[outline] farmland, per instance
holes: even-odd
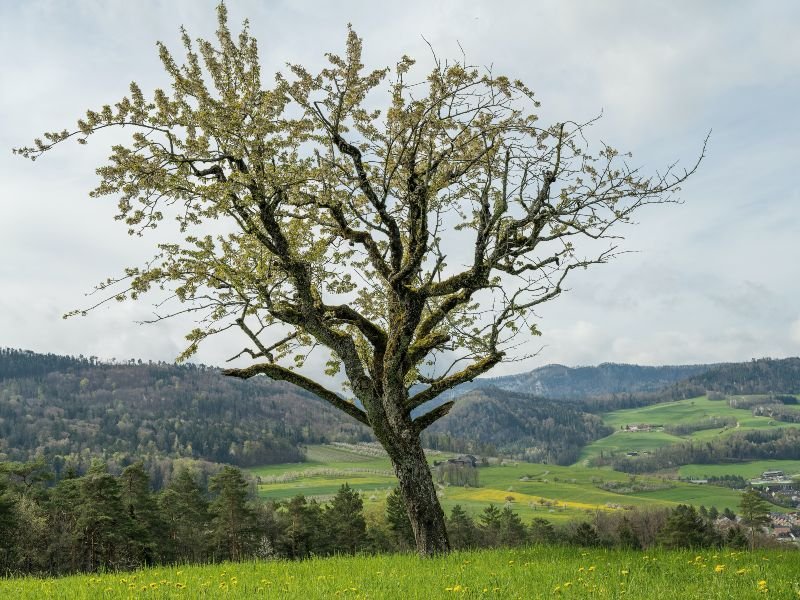
[[[440,497],[444,510],[449,512],[457,503],[474,517],[490,504],[501,505],[509,503],[526,522],[538,516],[556,522],[585,518],[587,514],[599,510],[613,510],[622,506],[643,508],[652,507],[673,507],[681,503],[737,509],[739,501],[739,491],[713,486],[704,486],[652,477],[635,477],[640,489],[623,493],[602,488],[607,482],[630,483],[631,477],[606,468],[599,469],[575,465],[567,467],[517,462],[506,462],[479,468],[480,487],[441,487]],[[325,501],[344,483],[362,492],[367,514],[383,512],[386,494],[397,484],[386,458],[369,457],[331,446],[310,446],[308,450],[309,462],[280,465],[250,469],[251,474],[261,477],[258,493],[262,499],[283,500],[299,494]]]
[[[593,457],[602,453],[651,451],[655,449],[688,440],[706,440],[721,436],[729,435],[735,431],[792,426],[793,424],[780,422],[765,416],[753,416],[751,409],[731,408],[726,400],[709,400],[706,396],[657,404],[639,408],[614,411],[602,414],[603,421],[616,430],[612,435],[595,441],[584,448],[578,463],[585,464]],[[621,429],[626,426],[644,424],[666,426],[683,425],[695,423],[710,417],[727,417],[735,420],[736,426],[700,430],[684,436],[672,435],[661,430],[649,431],[625,431]]]

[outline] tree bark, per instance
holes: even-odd
[[[389,455],[399,482],[399,488],[414,534],[417,552],[423,558],[448,553],[450,549],[445,523],[444,513],[437,497],[434,482],[418,434],[408,431],[407,435],[390,440],[381,440]]]

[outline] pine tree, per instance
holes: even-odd
[[[123,505],[129,517],[131,526],[129,537],[129,551],[134,562],[140,564],[153,564],[158,557],[159,552],[156,541],[165,528],[159,512],[156,500],[150,489],[150,479],[141,460],[125,468],[120,475],[121,495]]]
[[[594,526],[587,522],[581,522],[576,528],[573,533],[570,540],[573,544],[584,547],[595,547],[600,545],[601,541]]]
[[[80,479],[80,499],[77,526],[81,542],[85,568],[92,571],[102,568],[116,568],[120,549],[128,538],[130,527],[130,519],[123,506],[119,481],[108,472],[104,462],[95,461],[86,475]]]
[[[447,520],[447,530],[453,547],[459,549],[466,549],[473,548],[478,546],[477,528],[472,518],[462,509],[460,505],[455,505],[452,509],[449,517]]]
[[[209,528],[210,524],[209,505],[193,473],[182,467],[159,497],[159,505],[166,533],[163,539],[166,548],[162,553],[176,561],[199,562],[206,556],[209,542]]]
[[[751,550],[754,548],[756,532],[760,530],[771,522],[769,511],[769,505],[753,487],[744,492],[741,498],[739,507],[741,522],[749,528],[750,546]]]
[[[209,489],[217,494],[210,507],[212,534],[219,553],[218,557],[235,561],[243,559],[254,549],[255,527],[255,514],[249,505],[248,484],[240,470],[226,465],[221,472],[211,478]]]
[[[414,547],[414,536],[411,524],[407,514],[399,488],[394,488],[387,497],[386,504],[386,519],[393,536],[395,544],[402,550],[406,550]],[[451,533],[450,543],[455,545]]]
[[[556,533],[554,528],[550,522],[540,517],[536,517],[532,521],[529,528],[530,534],[530,538],[533,543],[544,544],[553,544],[556,540]]]
[[[348,484],[343,484],[331,502],[324,514],[324,518],[328,535],[332,547],[335,552],[354,554],[366,544],[366,524],[363,514],[363,502],[358,492],[350,488]]]
[[[714,545],[719,543],[719,536],[711,525],[701,517],[692,505],[679,505],[672,512],[659,533],[659,540],[666,548],[702,548]]]
[[[519,546],[524,544],[527,540],[527,534],[525,526],[518,514],[513,511],[510,506],[506,506],[501,513],[500,519],[501,523],[500,543],[504,546]]]
[[[491,504],[484,509],[480,515],[480,529],[482,545],[489,547],[496,547],[500,544],[502,524],[501,513],[499,509]]]

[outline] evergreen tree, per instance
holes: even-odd
[[[87,474],[80,479],[80,500],[78,513],[77,526],[85,568],[92,571],[102,568],[112,569],[118,566],[119,550],[127,541],[130,528],[130,520],[127,512],[123,506],[119,481],[108,472],[105,464],[100,461],[95,461]]]
[[[16,552],[16,527],[15,502],[9,491],[9,487],[1,468],[0,470],[0,541],[0,572],[7,572],[14,561],[13,558]]]
[[[285,520],[283,525],[279,544],[283,554],[291,558],[303,558],[314,555],[326,555],[336,550],[334,541],[330,539],[330,524],[326,513],[316,500],[309,501],[301,494],[290,499],[286,504]]]
[[[473,548],[478,546],[477,528],[472,518],[462,509],[460,505],[454,505],[447,521],[447,528],[452,547],[458,549],[466,549]]]
[[[766,526],[770,524],[769,505],[753,487],[742,494],[739,507],[741,522],[749,528],[750,548],[754,549],[756,533]]]
[[[575,529],[570,538],[571,543],[584,547],[595,547],[600,545],[601,541],[597,532],[594,526],[587,522],[581,522]]]
[[[532,521],[529,528],[529,535],[532,543],[543,544],[553,544],[556,540],[556,533],[554,528],[550,522],[540,517],[536,517]]]
[[[727,519],[731,521],[735,521],[736,519],[736,515],[730,508],[726,507],[723,511],[722,516]]]
[[[717,508],[717,507],[712,505],[712,506],[708,511],[708,516],[711,521],[715,521],[719,518],[720,514]]]
[[[47,558],[50,570],[56,573],[65,573],[77,571],[82,568],[82,559],[83,551],[81,531],[79,527],[79,517],[81,510],[81,482],[74,470],[72,466],[66,473],[67,477],[59,482],[51,491],[48,506],[50,529],[50,539],[47,550]]]
[[[496,547],[501,543],[502,521],[501,512],[495,505],[491,504],[484,509],[480,515],[480,532],[482,545],[489,547]]]
[[[618,543],[622,548],[631,549],[641,549],[642,545],[641,542],[633,529],[629,520],[624,516],[617,528]]]
[[[524,544],[527,540],[527,534],[525,526],[518,514],[513,511],[510,506],[506,506],[501,513],[500,518],[501,525],[500,542],[503,546],[519,546]]]
[[[254,549],[255,527],[255,514],[248,504],[249,497],[248,484],[240,469],[226,465],[222,471],[210,479],[209,489],[217,495],[210,507],[212,536],[218,551],[218,557],[235,561],[243,559]]]
[[[130,537],[129,550],[132,560],[138,564],[153,564],[157,558],[159,551],[156,542],[157,538],[163,534],[164,526],[156,500],[150,489],[150,479],[141,460],[125,468],[120,475],[121,494],[122,502],[130,520]]]
[[[175,561],[198,562],[206,556],[209,540],[209,505],[193,473],[185,468],[181,468],[159,498],[159,506],[166,534],[162,539],[166,549],[161,552]]]
[[[343,484],[329,505],[324,515],[329,540],[334,552],[353,554],[363,547],[366,541],[366,524],[363,514],[363,502],[357,491],[350,488],[348,484]]]
[[[746,533],[743,528],[738,525],[729,528],[725,538],[725,542],[730,547],[739,550],[745,550],[750,546],[750,542]]]
[[[713,526],[700,516],[694,507],[690,505],[679,505],[672,512],[659,533],[659,540],[666,548],[702,548],[711,546],[719,543],[719,538]]]
[[[406,550],[414,547],[415,542],[412,527],[404,505],[402,496],[398,488],[394,488],[387,497],[386,504],[386,518],[389,528],[392,533],[395,544],[400,550]],[[451,534],[450,538],[451,544],[455,545]]]

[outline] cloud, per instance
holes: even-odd
[[[789,328],[789,332],[790,338],[794,343],[800,346],[800,318],[791,323]]]

